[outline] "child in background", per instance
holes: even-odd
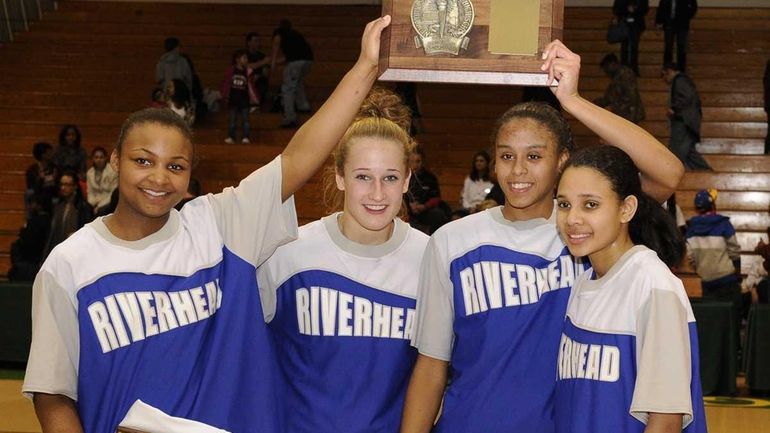
[[[675,432],[706,433],[706,422],[700,385],[698,343],[694,317],[682,283],[668,268],[679,262],[684,252],[684,243],[674,222],[656,201],[643,192],[636,167],[630,157],[619,149],[607,146],[598,146],[579,150],[570,157],[559,183],[557,198],[557,222],[561,236],[574,257],[588,257],[593,268],[577,278],[570,297],[559,347],[558,372],[555,400],[557,433],[593,433],[598,432],[631,433]]]
[[[92,206],[94,214],[100,213],[101,208],[109,204],[112,192],[117,188],[118,178],[111,166],[107,164],[108,158],[106,150],[102,147],[95,147],[91,155],[93,166],[87,171],[87,201]]]
[[[163,108],[168,106],[165,99],[165,93],[163,88],[157,87],[152,89],[151,95],[151,99],[148,105],[149,108]]]
[[[249,135],[249,117],[250,95],[256,95],[250,78],[251,70],[248,66],[248,52],[245,50],[236,50],[232,57],[232,63],[226,73],[222,86],[222,97],[229,112],[228,136],[224,142],[230,144],[235,143],[236,131],[239,116],[241,118],[242,130],[242,143],[246,144],[250,142]]]
[[[147,109],[133,114],[125,121],[110,162],[119,174],[119,200],[115,211],[78,231],[53,251],[35,280],[33,291],[33,335],[23,392],[32,398],[43,431],[99,433],[116,431],[117,427],[154,433],[281,432],[280,397],[273,383],[278,374],[272,343],[263,320],[255,269],[280,245],[296,236],[296,215],[292,195],[317,171],[346,130],[377,75],[380,33],[390,22],[387,16],[369,23],[364,32],[359,59],[319,110],[294,135],[279,157],[245,178],[238,186],[191,201],[179,212],[172,209],[186,193],[194,155],[189,126],[169,110]]]
[[[195,108],[192,104],[192,101],[189,89],[185,83],[179,79],[173,79],[168,81],[165,96],[166,106],[179,116],[190,126],[192,126],[195,120]]]
[[[728,217],[716,213],[716,190],[700,190],[695,194],[694,203],[697,214],[690,219],[686,233],[686,237],[688,252],[688,258],[702,281],[703,295],[705,297],[734,303],[737,315],[741,297],[740,280],[741,267],[740,246],[736,237],[736,232]]]

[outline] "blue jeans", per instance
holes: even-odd
[[[249,124],[249,107],[248,105],[244,107],[229,107],[229,120],[228,137],[234,140],[235,138],[238,116],[242,117],[243,138],[248,138],[250,125]]]
[[[304,77],[308,73],[313,62],[309,60],[298,60],[287,63],[284,67],[283,80],[281,89],[284,114],[284,123],[295,122],[297,121],[296,109],[304,111],[310,110],[310,105],[306,94],[304,82]]]

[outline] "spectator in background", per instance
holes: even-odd
[[[752,290],[752,301],[755,303],[760,303],[765,304],[770,303],[770,276],[768,276],[768,272],[770,272],[770,244],[765,243],[761,238],[754,251],[762,257],[762,262],[760,268],[753,273],[758,276],[754,290]],[[765,231],[770,238],[770,227]],[[751,277],[752,272],[750,272]]]
[[[251,98],[256,98],[255,90],[252,85],[251,78],[252,71],[248,66],[248,54],[246,50],[241,49],[234,52],[232,56],[231,65],[227,70],[223,80],[221,92],[223,100],[229,111],[228,135],[224,142],[232,145],[235,141],[239,117],[242,128],[242,143],[246,144],[250,142],[249,135],[249,124],[250,102]]]
[[[150,103],[148,105],[149,108],[167,108],[167,103],[165,99],[165,89],[157,87],[152,90]]]
[[[676,63],[682,72],[686,71],[686,55],[688,47],[688,37],[690,21],[695,15],[697,11],[697,0],[660,0],[657,11],[656,20],[656,24],[664,30],[664,44],[663,65],[673,62],[673,51],[674,39],[676,39],[676,44],[677,58]]]
[[[630,67],[621,64],[617,57],[613,54],[608,54],[602,60],[600,64],[601,68],[611,81],[603,96],[595,100],[594,103],[636,124],[645,119],[645,111],[640,94],[636,76]]]
[[[690,262],[702,280],[703,297],[732,303],[737,321],[736,326],[736,331],[740,322],[741,294],[740,279],[741,267],[740,246],[736,237],[736,232],[728,217],[716,213],[716,190],[702,190],[695,193],[694,204],[697,215],[690,219],[686,233],[687,255]]]
[[[71,171],[83,177],[86,172],[87,153],[81,146],[81,133],[76,125],[65,125],[61,130],[58,138],[59,144],[53,156],[53,163],[60,172]]]
[[[95,215],[95,217],[101,217],[106,216],[114,212],[117,207],[118,202],[119,198],[119,188],[116,188],[112,193],[110,197],[110,201],[107,205],[102,207]]]
[[[293,29],[290,20],[283,19],[273,34],[273,43],[271,59],[271,69],[275,69],[275,64],[285,62],[283,77],[283,82],[281,88],[284,117],[280,127],[285,128],[294,128],[298,126],[297,119],[297,112],[309,112],[311,108],[306,93],[304,80],[314,60],[313,52],[303,35]]]
[[[667,113],[669,120],[670,130],[669,149],[680,159],[688,170],[711,170],[710,166],[696,149],[696,145],[700,140],[700,136],[702,117],[701,101],[693,80],[679,70],[676,64],[669,64],[664,65],[662,74],[663,80],[671,86],[669,108]]]
[[[166,87],[165,100],[168,108],[184,119],[187,124],[192,126],[195,120],[195,112],[191,100],[189,90],[183,81],[179,79],[171,79]]]
[[[57,194],[58,188],[56,183],[57,175],[57,170],[52,161],[54,153],[52,145],[45,142],[39,142],[34,144],[33,149],[33,153],[36,163],[32,164],[26,171],[26,183],[25,202],[27,206],[27,210],[31,212],[31,198],[35,195],[35,199],[45,212],[50,213],[52,210],[52,203],[54,198]]]
[[[118,182],[118,178],[116,174],[108,163],[108,155],[106,150],[102,147],[96,147],[92,152],[92,166],[87,173],[87,201],[91,205],[94,215],[98,213],[100,209],[108,205],[110,202],[112,192],[117,188]]]
[[[33,281],[41,265],[45,246],[50,224],[50,213],[46,211],[43,205],[46,199],[34,194],[28,199],[29,211],[24,227],[20,230],[18,239],[11,244],[11,267],[8,273],[9,280],[16,281]]]
[[[252,108],[254,109],[267,102],[267,95],[269,83],[270,60],[260,49],[260,35],[255,32],[250,32],[245,36],[247,55],[248,53],[248,67],[253,71],[250,77],[251,84],[256,91],[257,100],[252,104]]]
[[[411,173],[409,185],[405,198],[411,226],[430,235],[440,227],[449,221],[451,210],[447,204],[442,201],[437,177],[424,166],[425,153],[421,147],[417,147],[409,156],[409,166]]]
[[[188,90],[192,88],[193,82],[193,77],[190,65],[186,59],[180,54],[180,42],[178,38],[174,37],[165,38],[164,44],[165,52],[157,62],[155,79],[157,84],[166,89],[170,81],[176,79],[183,81]]]
[[[470,174],[465,178],[460,201],[460,205],[470,213],[476,212],[478,210],[477,206],[482,202],[491,191],[493,184],[490,175],[490,155],[485,151],[478,151],[474,156]]]
[[[205,118],[208,112],[208,107],[204,100],[204,90],[199,76],[196,71],[193,63],[190,57],[186,54],[180,54],[187,61],[190,68],[192,79],[192,86],[188,89],[190,92],[190,103],[194,109],[195,117],[194,122],[197,124],[201,123]]]
[[[613,5],[613,13],[616,19],[627,24],[628,32],[628,38],[621,43],[621,61],[623,65],[628,65],[636,76],[640,75],[638,66],[639,48],[639,44],[642,32],[646,29],[645,18],[649,8],[649,4],[648,0],[614,0]]]
[[[43,261],[53,249],[76,231],[92,220],[93,213],[89,204],[83,199],[83,195],[80,188],[79,179],[76,173],[69,171],[62,174],[59,180],[59,200],[54,209],[51,222],[50,231],[44,248]]]
[[[765,155],[770,154],[770,59],[768,59],[765,68],[765,75],[762,79],[762,84],[765,89],[765,115],[767,115],[767,135],[765,138]]]

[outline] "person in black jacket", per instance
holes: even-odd
[[[673,51],[674,37],[676,40],[676,45],[677,57],[676,64],[683,73],[686,69],[686,56],[690,21],[695,15],[697,11],[697,0],[661,0],[658,6],[656,18],[656,24],[664,29],[664,47],[663,64],[671,63],[673,59]]]
[[[627,25],[629,32],[629,37],[625,41],[621,42],[621,63],[630,67],[638,77],[639,75],[638,59],[639,53],[639,44],[642,32],[646,29],[645,18],[649,8],[649,0],[614,0],[613,5],[613,13],[618,21],[624,21]]]
[[[66,171],[60,176],[59,183],[59,200],[54,208],[51,220],[50,230],[46,241],[42,258],[44,260],[57,245],[62,242],[93,219],[93,212],[91,207],[84,198],[79,183],[79,179],[76,173],[70,171]]]
[[[430,235],[440,227],[449,221],[451,210],[447,204],[441,199],[439,184],[436,176],[424,167],[425,154],[422,148],[418,147],[409,155],[409,167],[411,171],[411,175],[407,192],[404,197],[409,217],[409,221],[411,226]]]
[[[696,145],[700,140],[702,113],[701,101],[693,80],[678,69],[677,65],[669,63],[664,66],[662,76],[665,82],[671,85],[670,99],[668,113],[670,128],[670,135],[669,148],[682,162],[688,170],[711,170],[710,166],[696,149]]]
[[[304,80],[309,71],[314,59],[313,51],[303,35],[293,29],[290,20],[283,19],[273,34],[273,46],[271,60],[271,70],[275,70],[276,63],[285,63],[281,88],[284,117],[280,125],[283,128],[294,128],[298,127],[297,112],[310,112],[311,107],[306,94]]]
[[[765,75],[762,79],[762,84],[765,89],[765,114],[767,114],[767,135],[765,138],[765,155],[770,154],[770,59],[767,60],[767,65],[765,65]]]

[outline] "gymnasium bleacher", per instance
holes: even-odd
[[[166,36],[180,37],[183,51],[191,55],[204,86],[218,89],[232,51],[243,46],[243,34],[257,30],[262,36],[262,49],[269,52],[270,36],[279,19],[288,16],[313,46],[317,57],[308,81],[310,99],[317,107],[356,58],[363,24],[379,14],[379,6],[226,5],[200,4],[59,1],[57,11],[44,13],[41,20],[30,25],[29,31],[16,33],[14,42],[0,44],[0,276],[9,268],[9,248],[23,222],[24,169],[32,163],[31,144],[43,140],[54,143],[61,125],[74,122],[82,129],[84,147],[113,146],[121,123],[129,113],[147,105],[153,85],[154,67]],[[692,198],[696,190],[712,186],[719,189],[719,211],[730,216],[740,235],[744,273],[759,258],[751,252],[759,239],[767,240],[766,229],[770,224],[770,156],[762,155],[766,125],[762,101],[762,73],[770,52],[770,9],[701,8],[692,24],[688,70],[699,90],[704,106],[703,141],[699,148],[716,172],[688,172],[679,187],[678,202],[688,217],[693,215]],[[426,131],[417,137],[429,153],[429,164],[440,180],[445,201],[455,204],[474,151],[489,146],[489,133],[496,117],[521,98],[520,88],[422,84],[417,87]],[[262,113],[252,118],[252,144],[223,144],[228,116],[221,112],[212,115],[196,132],[197,151],[202,161],[194,173],[208,193],[232,184],[279,153],[293,132],[278,128],[281,115]],[[567,8],[565,15],[565,43],[582,56],[581,94],[590,100],[600,95],[609,83],[597,65],[604,54],[618,50],[604,41],[605,27],[611,14],[608,8]],[[663,44],[661,31],[649,30],[642,35],[640,59],[640,86],[648,118],[642,125],[665,143],[669,137],[665,115],[669,87],[659,78]],[[324,214],[317,179],[298,193],[297,202],[301,223],[315,219]],[[584,126],[572,123],[579,146],[597,141]],[[682,274],[692,295],[698,292],[699,283],[692,274]],[[654,10],[647,15],[651,30]]]

